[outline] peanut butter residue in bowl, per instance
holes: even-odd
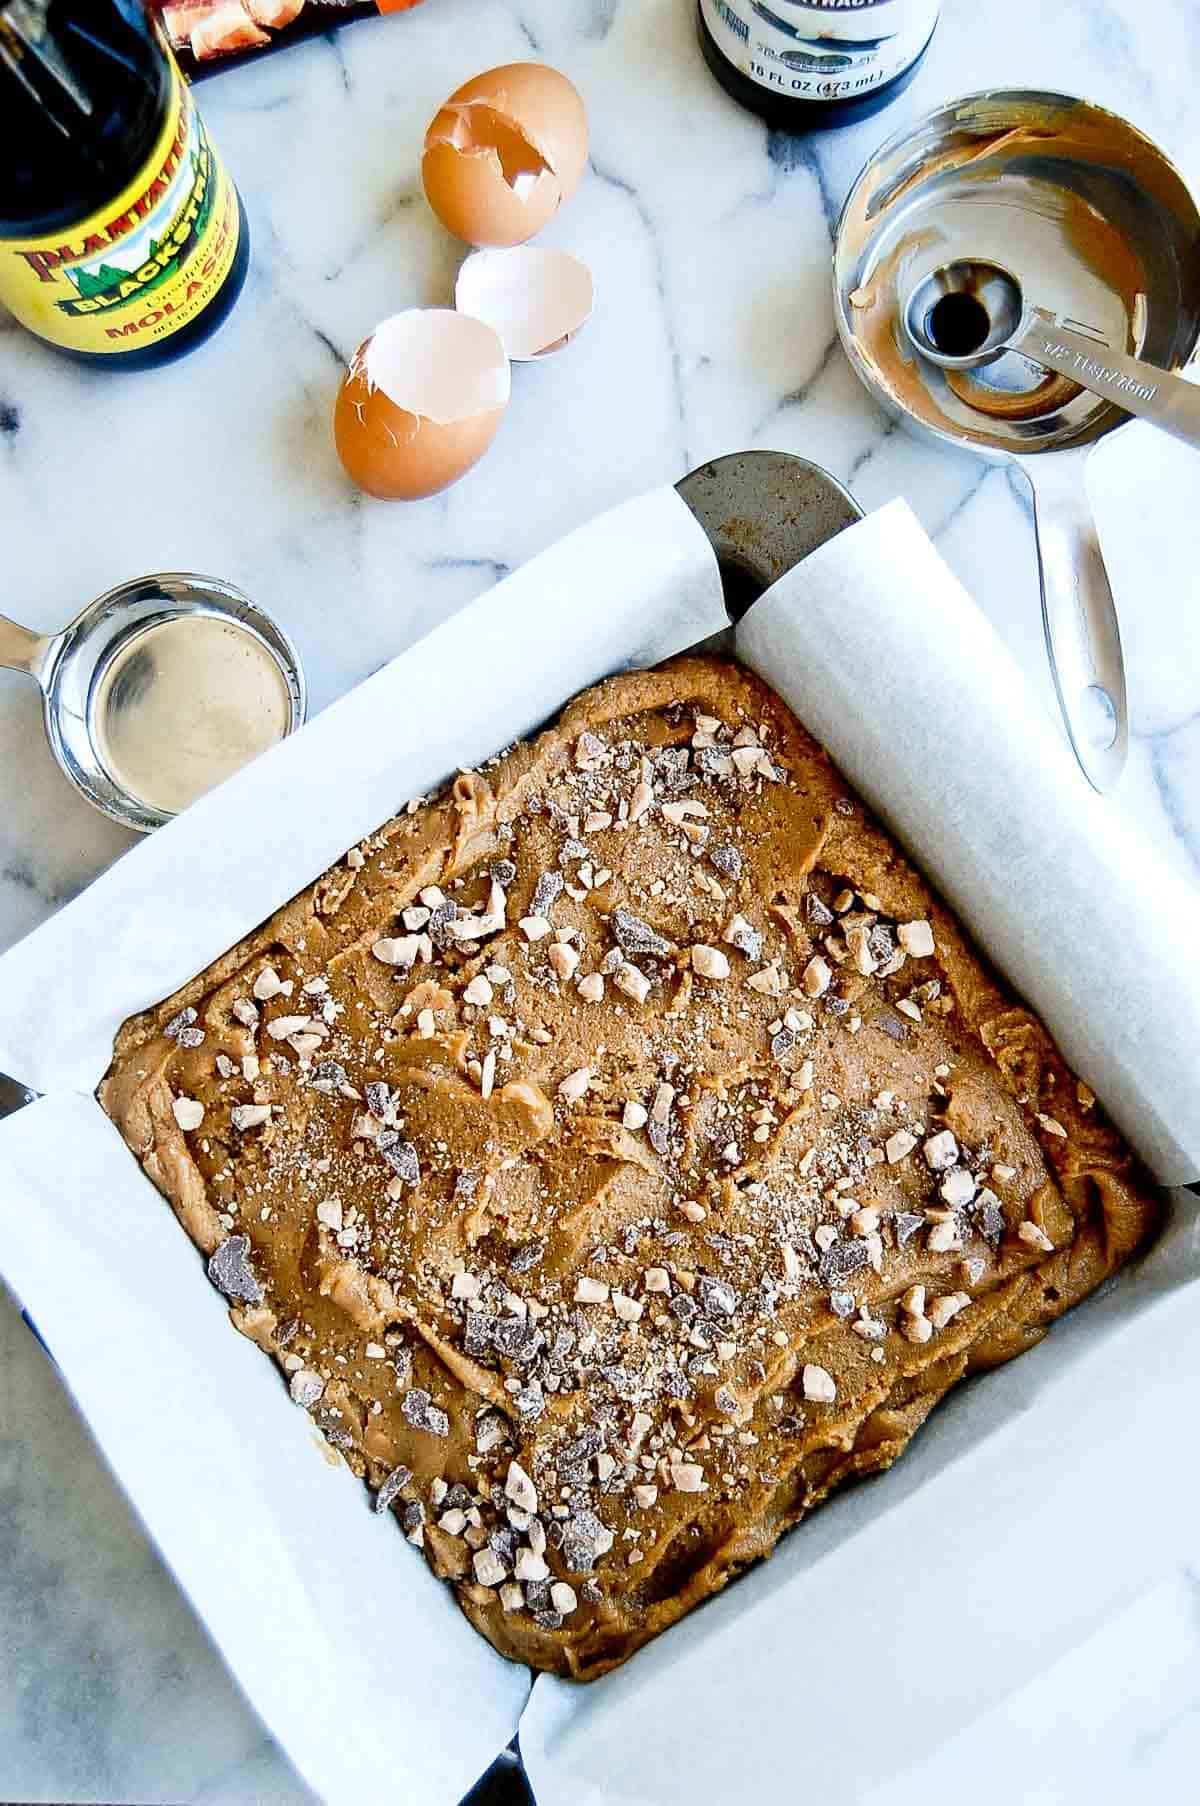
[[[1131,124],[1097,106],[1062,95],[998,91],[949,104],[883,148],[858,178],[839,225],[835,261],[839,332],[858,374],[890,408],[934,433],[984,452],[1033,452],[1096,437],[1125,419],[1120,409],[1013,352],[968,376],[935,368],[909,344],[899,317],[915,284],[937,266],[960,258],[996,262],[1034,283],[1044,304],[1117,346],[1170,369],[1187,361],[1200,324],[1200,288],[1193,249],[1200,222],[1184,184],[1163,154]]]

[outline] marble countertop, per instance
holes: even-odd
[[[1135,119],[1200,186],[1200,39],[1188,0],[1011,0],[1002,8],[950,4],[918,82],[883,115],[836,135],[797,141],[770,135],[720,94],[695,49],[690,0],[431,0],[411,16],[359,25],[204,85],[203,111],[240,184],[251,223],[254,259],[243,303],[209,347],[170,370],[122,378],[82,372],[0,321],[0,516],[4,524],[4,610],[43,630],[59,626],[86,598],[145,569],[188,568],[223,574],[263,602],[297,638],[318,709],[553,538],[602,508],[724,451],[766,445],[811,456],[849,484],[864,507],[903,492],[1047,698],[1030,509],[1021,481],[999,467],[916,443],[879,414],[845,364],[834,336],[827,270],[832,223],[852,177],[878,140],[947,95],[993,85],[1036,85],[1086,93]],[[118,1492],[12,1299],[0,1293],[0,1800],[294,1804],[311,1797],[249,1710]],[[447,302],[461,251],[428,215],[416,178],[421,132],[439,100],[475,69],[532,55],[561,65],[584,91],[592,119],[592,172],[546,240],[579,250],[597,271],[597,317],[561,362],[518,368],[512,405],[490,457],[453,492],[415,507],[376,504],[350,493],[330,449],[330,407],[342,364],[377,318],[406,304]],[[885,1806],[957,1796],[1041,1806],[1191,1794],[1200,1753],[1200,1530],[1193,1569],[1174,1570],[1080,1648],[887,1792]],[[1127,639],[1134,739],[1128,774],[1111,806],[1134,817],[1174,864],[1200,885],[1200,519],[1186,506],[1189,452],[1138,439],[1131,428],[1096,454],[1092,485]],[[129,838],[75,797],[44,750],[34,686],[0,671],[0,948],[11,944],[123,852]]]

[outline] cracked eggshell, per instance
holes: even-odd
[[[583,101],[571,82],[556,70],[534,63],[517,63],[487,71],[459,87],[439,111],[427,130],[421,174],[428,202],[445,227],[468,243],[486,246],[519,246],[540,230],[577,188],[588,158],[588,126]]]
[[[347,474],[363,491],[382,499],[418,499],[438,493],[462,477],[482,456],[492,442],[509,398],[512,375],[500,338],[486,322],[448,309],[410,309],[385,319],[356,352],[336,398],[333,426],[336,449]]]
[[[581,261],[561,250],[530,246],[480,249],[467,258],[460,269],[456,285],[456,304],[459,311],[486,322],[499,336],[510,359],[517,361],[534,360],[561,349],[589,318],[593,308],[594,290],[592,274]]]

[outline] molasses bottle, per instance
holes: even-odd
[[[699,0],[699,29],[702,52],[718,80],[732,97],[764,118],[772,128],[793,134],[853,122],[879,110],[911,81],[927,49],[938,20],[942,0]]]
[[[248,262],[248,227],[239,196],[204,129],[189,89],[139,0],[0,0],[0,299],[29,330],[75,358],[120,370],[166,363],[202,344],[228,315],[242,289]]]

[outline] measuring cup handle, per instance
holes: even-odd
[[[1122,774],[1128,751],[1128,706],[1124,663],[1117,615],[1084,482],[1087,446],[1055,452],[1052,456],[1018,459],[1033,490],[1044,625],[1051,668],[1073,750],[1088,780],[1101,794],[1112,789]]]
[[[26,672],[41,681],[42,667],[51,641],[0,615],[0,667]]]

